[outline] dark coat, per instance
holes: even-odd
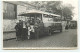
[[[68,29],[68,25],[66,25],[65,29]]]

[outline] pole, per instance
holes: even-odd
[[[63,10],[61,5],[61,13],[62,25],[62,31],[65,31],[65,21],[63,21],[64,19],[63,14]]]

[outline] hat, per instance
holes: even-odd
[[[17,23],[19,23],[18,19],[16,22]]]

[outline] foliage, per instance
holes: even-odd
[[[63,2],[61,1],[34,1],[30,3],[34,5],[35,5],[37,9],[38,10],[45,11],[51,13],[58,14],[66,18],[67,18],[67,17],[71,19],[73,15],[73,11],[72,13],[73,8],[71,4],[70,6],[70,4],[65,6],[66,5],[62,5]]]

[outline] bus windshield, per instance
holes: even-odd
[[[38,22],[42,20],[42,18],[41,14],[30,13],[28,14],[27,15],[27,19],[26,20],[31,24],[29,25],[34,25],[36,21],[37,23]],[[39,21],[37,21],[37,20],[38,20]]]

